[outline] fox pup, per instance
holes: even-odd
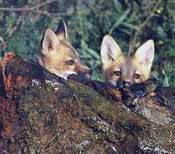
[[[65,23],[64,22],[60,24],[55,32],[48,28],[45,31],[44,36],[43,34],[43,39],[41,43],[41,51],[38,57],[37,56],[39,64],[45,68],[50,72],[56,75],[65,79],[67,79],[68,76],[72,74],[77,74],[79,73],[88,74],[89,70],[89,68],[81,63],[79,56],[79,55],[77,52],[68,41],[67,28]]]
[[[119,46],[110,35],[105,35],[103,39],[101,47],[101,57],[103,68],[104,75],[106,79],[106,81],[110,83],[115,86],[117,81],[121,80],[128,85],[130,85],[134,83],[140,83],[148,79],[149,79],[151,70],[152,63],[154,58],[154,44],[153,40],[149,40],[147,41],[137,49],[134,55],[132,55],[124,56]]]

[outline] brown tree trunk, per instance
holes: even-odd
[[[132,100],[133,101],[137,100],[134,112],[123,104],[122,93],[120,90],[109,87],[96,87],[94,83],[84,84],[71,80],[65,81],[48,72],[39,66],[25,62],[24,60],[12,53],[8,53],[1,61],[0,86],[1,91],[0,96],[0,131],[1,135],[0,142],[0,153],[43,153],[49,153],[53,154],[62,153],[89,153],[94,154],[98,153],[103,154],[125,154],[166,152],[164,153],[175,153],[175,132],[174,111],[169,106],[161,105],[152,92],[149,93],[143,97]],[[173,101],[174,89],[171,90],[172,95],[163,97],[168,101],[171,97],[171,104]]]

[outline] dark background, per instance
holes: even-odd
[[[175,0],[0,0],[0,55],[3,56],[4,52],[13,51],[27,60],[35,61],[35,56],[39,50],[40,42],[45,28],[49,27],[55,30],[59,22],[63,19],[66,21],[68,27],[69,39],[72,44],[78,51],[81,57],[82,62],[86,64],[94,70],[93,79],[101,80],[102,78],[100,55],[100,48],[102,39],[105,34],[110,34],[118,43],[124,52],[133,51],[144,42],[149,39],[154,39],[156,48],[153,70],[153,75],[160,81],[163,86],[175,86]]]

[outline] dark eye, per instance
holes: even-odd
[[[117,76],[121,76],[121,71],[114,71],[113,74]]]
[[[66,64],[69,65],[74,65],[74,60],[70,60],[66,61]]]
[[[133,75],[133,78],[138,79],[140,78],[140,74],[136,73]]]

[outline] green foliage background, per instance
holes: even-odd
[[[101,63],[100,58],[100,48],[102,39],[105,34],[109,34],[113,36],[124,52],[133,51],[145,41],[152,38],[155,42],[156,50],[156,57],[154,61],[153,74],[165,86],[175,86],[175,0],[95,0],[19,0],[0,0],[0,51],[2,57],[4,52],[10,51],[14,51],[27,60],[35,60],[35,56],[39,50],[40,43],[44,29],[48,26],[54,30],[62,19],[66,21],[68,28],[69,37],[70,41],[80,54],[82,62],[88,65],[92,69],[94,70],[93,75],[93,79],[102,79]],[[36,7],[44,3],[41,7]]]

